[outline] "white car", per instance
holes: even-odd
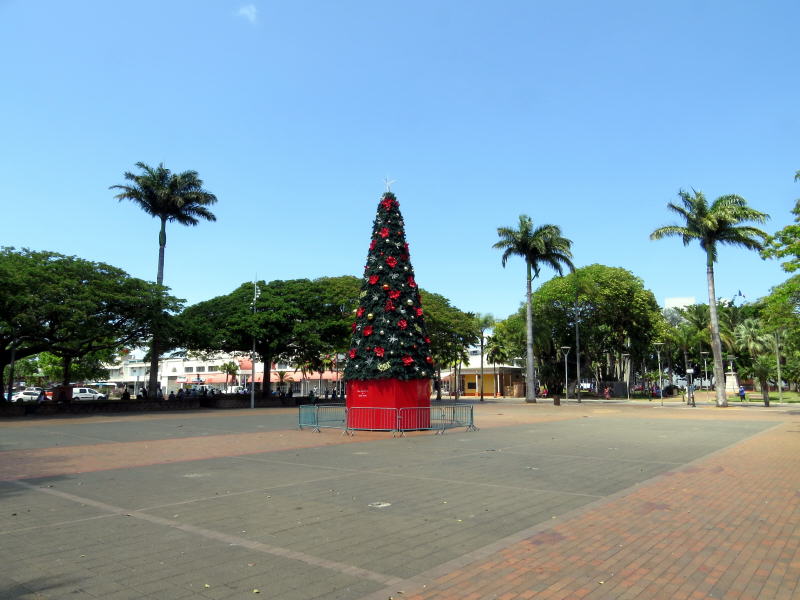
[[[36,402],[41,392],[34,390],[29,390],[27,389],[20,392],[14,393],[11,398],[11,402]]]
[[[95,390],[91,388],[81,387],[74,387],[72,396],[73,400],[106,400],[106,395]]]

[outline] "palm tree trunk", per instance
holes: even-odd
[[[715,290],[713,262],[711,254],[707,251],[707,273],[709,300],[709,305],[711,332],[711,342],[713,358],[713,367],[715,383],[716,403],[718,407],[727,407],[727,399],[725,391],[725,383],[723,362],[718,315]]]
[[[484,342],[483,331],[481,331],[480,348],[480,401],[484,401],[484,391],[483,387],[484,381],[484,363],[483,359],[484,347]]]
[[[526,392],[526,402],[536,403],[536,396],[534,372],[533,337],[533,327],[532,304],[532,270],[530,262],[526,261],[527,268],[526,291]]]
[[[154,394],[158,386],[158,369],[160,357],[159,354],[159,333],[156,325],[153,329],[152,335],[150,367],[148,383],[148,393]],[[166,240],[166,218],[162,217],[159,235],[159,249],[156,284],[163,285],[164,269],[164,260]]]
[[[762,397],[765,407],[770,407],[769,390],[769,383],[768,379],[760,379],[759,383],[761,384]]]

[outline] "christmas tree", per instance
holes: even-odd
[[[428,379],[432,375],[433,363],[420,296],[409,254],[409,247],[405,236],[404,223],[396,196],[388,190],[381,198],[374,221],[359,302],[352,325],[352,337],[344,377],[347,381],[390,380],[408,381]],[[415,389],[421,389],[420,382],[416,382]]]

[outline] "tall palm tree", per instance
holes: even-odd
[[[545,224],[534,229],[531,217],[520,214],[518,228],[498,227],[497,232],[500,240],[493,245],[494,248],[503,250],[501,266],[505,267],[509,257],[515,255],[525,259],[527,269],[526,286],[526,402],[536,402],[534,374],[533,336],[533,321],[531,297],[533,279],[539,276],[542,267],[548,265],[561,276],[565,266],[573,270],[571,247],[572,242],[561,235],[561,230],[557,225]]]
[[[174,221],[187,226],[197,226],[200,219],[215,221],[216,217],[207,207],[217,202],[216,196],[203,188],[203,182],[196,171],[191,170],[174,174],[161,163],[155,168],[138,161],[135,166],[141,170],[139,174],[124,172],[124,178],[132,183],[128,185],[113,185],[108,189],[117,189],[121,192],[114,196],[120,201],[129,200],[135,203],[146,213],[160,220],[158,267],[156,281],[158,285],[163,285],[164,257],[166,242],[166,223]],[[159,355],[157,327],[154,327],[150,358],[149,391],[153,393],[157,385]]]
[[[682,190],[678,193],[682,204],[668,203],[668,208],[679,215],[684,221],[684,225],[670,225],[658,228],[650,234],[650,240],[658,240],[666,237],[679,236],[685,246],[697,239],[706,254],[706,266],[708,287],[711,333],[711,344],[714,362],[714,375],[717,407],[727,406],[724,384],[723,362],[714,278],[714,264],[717,260],[717,246],[722,243],[754,250],[761,250],[768,234],[753,226],[741,224],[747,222],[764,223],[770,216],[749,207],[744,199],[735,195],[720,196],[710,206],[703,194],[694,190],[690,193]]]

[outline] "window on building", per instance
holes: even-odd
[[[210,372],[216,372],[219,370],[218,366],[214,365],[210,365],[207,367],[207,371]]]
[[[196,372],[198,373],[205,372],[206,370],[205,366],[197,366],[196,368]]]
[[[188,373],[192,373],[194,372],[194,368],[192,367],[185,367],[185,372]]]

